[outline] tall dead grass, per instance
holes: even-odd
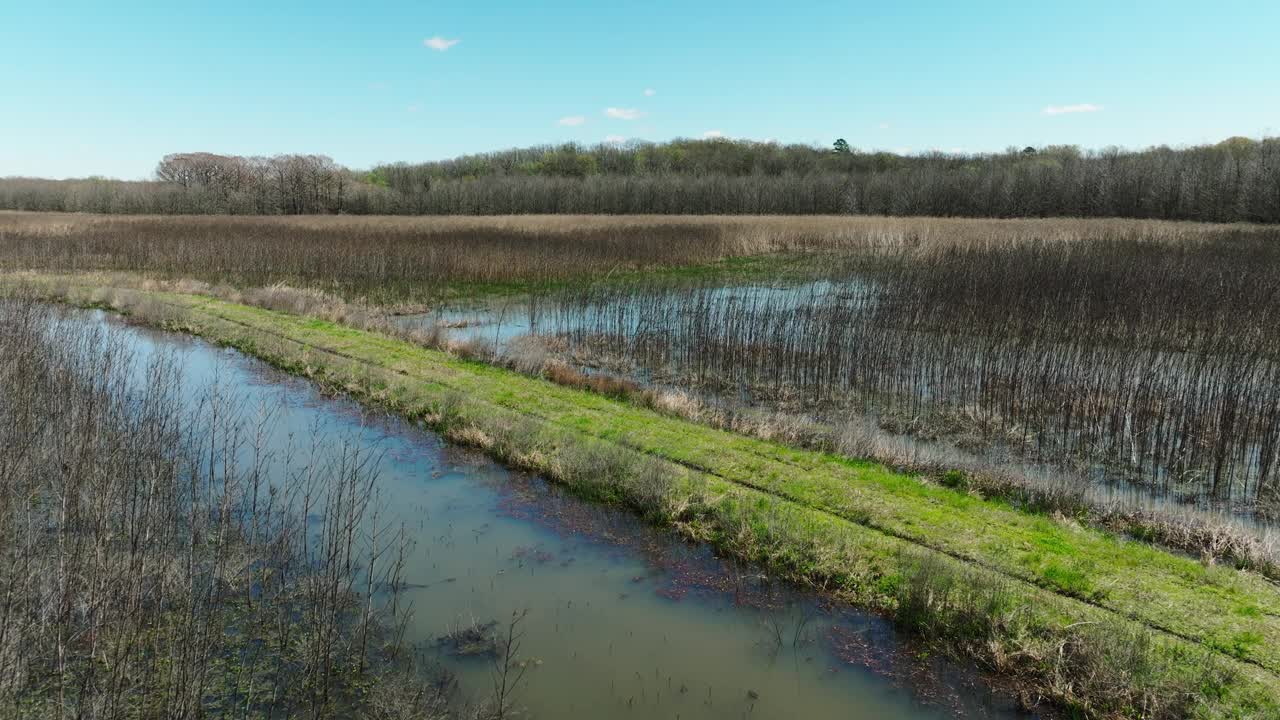
[[[40,270],[54,272],[126,272],[167,279],[192,279],[251,288],[283,284],[387,302],[433,298],[451,284],[531,284],[606,277],[623,271],[707,264],[724,259],[773,253],[837,253],[921,246],[942,242],[979,246],[987,243],[1036,238],[1059,242],[1111,238],[1174,242],[1189,237],[1214,237],[1233,232],[1263,233],[1259,228],[1136,220],[985,220],[861,217],[516,216],[423,218],[326,216],[275,217],[211,216],[113,216],[37,213],[0,213],[0,270]]]

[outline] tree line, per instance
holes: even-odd
[[[440,162],[386,164],[367,171],[349,170],[323,155],[280,155],[268,158],[192,153],[168,155],[159,162],[153,181],[125,181],[96,178],[57,181],[27,178],[0,178],[0,209],[121,213],[276,214],[496,214],[565,213],[926,215],[964,217],[1122,217],[1229,222],[1280,222],[1280,139],[1234,138],[1215,144],[1181,148],[1083,150],[1075,146],[1011,149],[1001,153],[971,154],[861,152],[837,141],[835,149],[720,139],[588,146],[566,144],[470,155]]]

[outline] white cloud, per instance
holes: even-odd
[[[382,81],[376,81],[368,84],[369,89],[378,91],[390,89],[390,84],[386,82]]]
[[[579,115],[574,116],[566,116],[559,119],[558,124],[562,126],[580,126],[586,122],[586,117]]]
[[[647,97],[652,97],[657,94],[656,90],[652,88],[645,88],[643,94]]]
[[[1103,111],[1103,106],[1089,103],[1081,103],[1083,104],[1063,105],[1059,106],[1051,105],[1044,108],[1042,112],[1046,115],[1055,115],[1075,113],[1089,113]]]
[[[626,120],[634,120],[641,117],[645,114],[637,109],[618,108],[610,107],[605,110],[605,115],[611,118]]]
[[[443,52],[448,50],[452,47],[460,42],[460,39],[447,39],[438,35],[423,40],[423,45],[428,48],[438,51]]]
[[[407,107],[407,111],[411,113],[417,113],[422,111],[425,105],[421,102],[416,102],[411,104]]]
[[[626,139],[624,136],[616,135],[607,135],[604,139],[605,144],[620,144],[626,141]]]
[[[885,130],[890,129],[891,125],[887,122],[882,122],[878,125],[879,129]]]
[[[720,130],[710,130],[703,133],[701,137],[708,139],[717,139],[725,137],[724,133]]]

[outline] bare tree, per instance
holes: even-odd
[[[493,685],[493,700],[492,717],[496,720],[503,720],[513,714],[513,702],[529,668],[529,661],[522,659],[519,655],[524,634],[521,624],[526,618],[529,611],[525,609],[514,611],[507,625],[505,634],[498,639],[498,651],[494,657],[491,674]]]

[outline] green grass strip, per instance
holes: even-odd
[[[393,339],[333,324],[219,301],[172,295],[168,300],[193,306],[202,312],[275,333],[499,406],[680,463],[744,487],[750,487],[983,566],[1064,595],[1084,600],[1161,630],[1199,642],[1280,673],[1280,590],[1259,575],[1204,564],[1142,543],[1021,511],[954,490],[930,486],[879,465],[788,447],[703,426],[597,395],[468,361]]]
[[[956,568],[991,576],[1013,588],[1021,606],[1037,617],[1033,627],[1061,627],[1122,618],[1160,633],[1177,657],[1193,648],[1208,648],[1238,670],[1248,682],[1215,700],[1215,707],[1251,707],[1251,711],[1227,715],[1265,717],[1280,710],[1280,588],[1255,573],[1206,564],[1139,542],[923,482],[880,465],[789,447],[710,428],[605,397],[451,356],[392,338],[327,322],[190,295],[125,291],[184,311],[176,322],[186,330],[383,403],[410,416],[424,416],[452,403],[472,427],[496,432],[522,422],[538,429],[541,448],[515,460],[534,469],[556,475],[558,450],[585,439],[679,467],[680,483],[666,500],[698,507],[695,513],[670,512],[670,518],[690,533],[859,603],[883,609],[893,604],[893,586],[923,553]],[[577,488],[606,500],[629,501],[627,479],[603,474]],[[1115,714],[1140,716],[1137,708]]]

